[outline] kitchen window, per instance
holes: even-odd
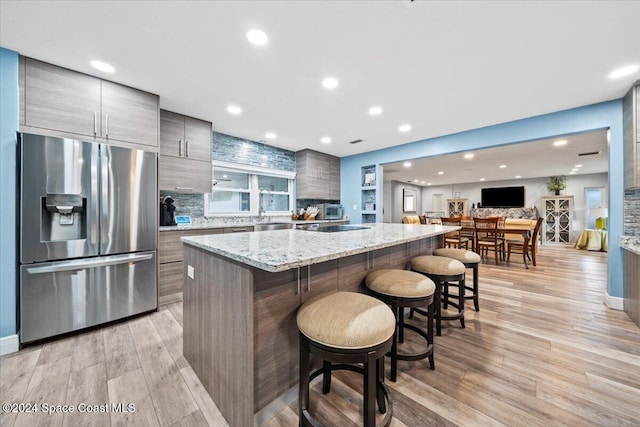
[[[205,207],[205,215],[259,215],[259,210],[263,213],[288,215],[293,208],[293,191],[295,172],[248,168],[244,170],[236,166],[214,165],[213,172],[212,192],[205,195],[204,201]]]

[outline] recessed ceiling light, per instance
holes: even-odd
[[[370,115],[375,116],[379,115],[381,114],[383,110],[382,107],[378,106],[372,106],[368,111]]]
[[[408,168],[412,166],[412,163],[408,161],[407,161],[403,163],[403,166],[406,168]]]
[[[480,178],[480,181],[485,181],[485,178]]]
[[[578,164],[574,165],[575,168],[579,168],[583,166],[582,164]]]
[[[111,73],[115,72],[115,68],[111,65],[101,61],[95,60],[94,60],[90,62],[90,65],[99,70],[107,73]]]
[[[276,139],[277,135],[275,133],[271,132],[267,132],[265,135],[266,138],[271,140]]]
[[[420,181],[418,179],[414,179],[414,182],[417,183]]]
[[[266,34],[262,31],[258,29],[253,29],[249,31],[248,31],[246,35],[249,42],[257,46],[262,46],[268,43],[268,38]]]
[[[568,141],[566,140],[558,140],[554,142],[553,141],[553,145],[557,147],[563,146],[567,145]]]
[[[421,184],[425,184],[425,181],[420,181]]]
[[[472,153],[467,153],[463,155],[465,159],[470,159],[474,158],[474,154]]]
[[[431,186],[433,184],[429,182],[429,183],[426,184],[429,186]]]
[[[576,168],[574,168],[570,170],[572,171],[570,172],[576,172],[580,169]]]
[[[410,124],[403,124],[398,127],[398,129],[399,131],[405,133],[410,131],[412,127],[411,126]]]
[[[440,171],[439,170],[438,175],[444,175],[444,171]]]
[[[321,138],[321,142],[324,144],[328,144],[331,143],[331,138],[327,136],[325,136]]]
[[[503,169],[507,167],[507,165],[503,164],[498,167],[502,169]]]
[[[223,180],[224,179],[228,178],[228,175],[224,174],[223,176]]]
[[[573,171],[569,173],[570,175],[577,174],[575,173],[577,172]]]
[[[335,89],[339,84],[338,80],[336,78],[332,77],[326,77],[322,82],[323,87],[325,87],[327,89]]]
[[[242,109],[238,106],[234,105],[229,105],[226,110],[231,114],[235,115],[239,115],[242,113]]]
[[[516,175],[515,177],[516,179],[520,179],[521,177],[521,175]]]
[[[633,74],[640,70],[640,66],[638,65],[631,65],[623,67],[614,70],[609,74],[609,78],[614,79],[616,79],[628,76]]]

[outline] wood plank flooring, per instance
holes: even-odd
[[[466,329],[460,329],[459,322],[443,322],[443,337],[436,337],[436,371],[429,370],[427,361],[400,362],[397,383],[387,382],[394,405],[393,426],[640,426],[640,329],[621,311],[609,310],[603,303],[606,286],[606,254],[543,245],[538,255],[538,266],[525,270],[520,262],[498,265],[489,260],[480,266],[480,312],[473,311],[471,302],[467,301]],[[221,426],[227,424],[182,355],[182,304],[174,303],[153,314],[115,325],[37,346],[3,357],[0,362],[0,401],[5,402],[34,402],[54,404],[76,404],[134,403],[137,411],[125,413],[63,413],[55,415],[0,413],[0,426],[76,425],[89,426]],[[322,396],[318,383],[312,390],[312,411],[325,411],[318,420],[332,426],[358,426],[360,422],[362,378],[353,373],[335,373],[331,394]],[[297,405],[294,401],[265,424],[269,427],[298,425]],[[419,347],[418,339],[408,330],[405,348]]]

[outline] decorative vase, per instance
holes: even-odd
[[[560,195],[560,190],[558,189],[555,190],[555,195],[558,196]]]

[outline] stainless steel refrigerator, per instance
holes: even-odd
[[[25,343],[84,328],[152,310],[157,308],[157,153],[89,142],[22,133],[20,142],[20,342]]]

